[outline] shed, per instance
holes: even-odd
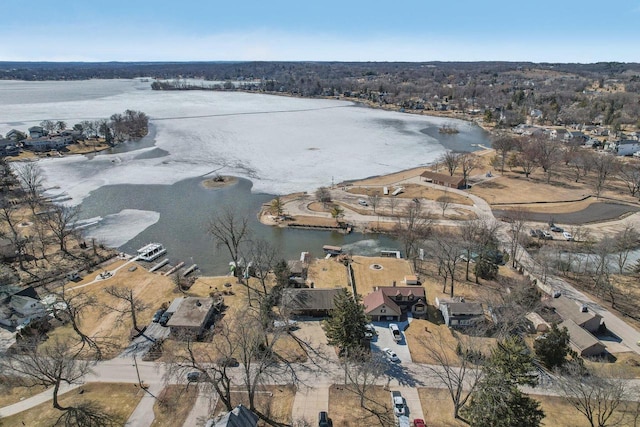
[[[404,278],[404,283],[407,285],[418,285],[419,283],[418,277],[415,275],[405,275]]]
[[[340,292],[340,288],[327,289],[307,288],[286,288],[282,290],[282,308],[287,311],[291,315],[316,316],[327,316],[334,307],[334,298]]]
[[[457,176],[452,176],[435,172],[429,171],[425,171],[420,175],[425,181],[450,188],[459,189],[464,189],[464,178]]]
[[[550,325],[538,314],[534,312],[530,312],[524,317],[529,321],[530,321],[534,328],[536,332],[546,332],[550,329]]]

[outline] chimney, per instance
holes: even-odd
[[[396,287],[396,281],[394,280],[392,284],[393,287]]]

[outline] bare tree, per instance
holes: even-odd
[[[624,379],[616,378],[611,375],[605,375],[591,371],[587,372],[584,367],[576,362],[571,362],[564,367],[556,383],[561,395],[577,410],[587,419],[591,427],[604,427],[618,425],[622,418],[622,414],[616,412],[628,397],[628,390]]]
[[[392,216],[396,213],[394,211],[398,204],[398,199],[393,196],[392,196],[387,199],[387,200],[389,207],[391,210],[391,214]]]
[[[451,176],[453,176],[456,171],[460,165],[460,161],[461,153],[457,153],[452,151],[447,151],[440,156],[437,160],[438,163],[443,163]]]
[[[68,239],[76,234],[74,227],[79,217],[81,207],[77,206],[53,205],[47,213],[45,217],[48,226],[58,242],[60,250],[66,253],[67,251],[67,243]]]
[[[345,374],[346,385],[351,386],[360,399],[360,407],[367,408],[366,403],[368,392],[384,374],[387,367],[388,363],[381,353],[371,353],[367,350],[359,350],[342,359],[341,361]]]
[[[416,199],[405,206],[402,211],[398,216],[393,232],[396,237],[402,243],[406,259],[413,260],[415,265],[416,259],[418,252],[418,246],[421,240],[425,239],[429,235],[431,221],[423,214],[421,204]]]
[[[575,183],[579,182],[580,178],[586,177],[593,168],[593,162],[594,156],[593,152],[584,150],[575,153],[570,160],[568,164],[574,169]]]
[[[596,197],[599,197],[604,186],[606,182],[610,175],[614,174],[617,169],[618,163],[613,155],[607,154],[602,154],[594,156],[593,161],[593,170],[595,171],[596,175],[595,185]]]
[[[213,238],[218,247],[225,247],[228,251],[233,263],[235,267],[235,274],[239,282],[241,281],[240,266],[241,253],[240,255],[241,246],[249,237],[250,234],[249,221],[247,217],[242,217],[237,211],[230,207],[226,207],[213,218],[209,223],[208,232]]]
[[[452,199],[449,195],[448,189],[445,186],[444,193],[444,194],[437,198],[436,202],[437,202],[441,209],[443,218],[445,218],[445,213],[448,207],[453,203]]]
[[[513,150],[516,144],[514,139],[511,135],[501,134],[492,139],[492,146],[500,157],[501,161],[500,160],[501,173],[504,174],[504,168],[507,155],[511,150]]]
[[[640,163],[635,162],[633,163],[628,163],[622,164],[619,170],[618,178],[623,181],[629,190],[632,197],[634,197],[640,193]]]
[[[82,321],[87,309],[97,306],[97,299],[84,290],[67,290],[65,284],[51,291],[56,296],[60,303],[55,306],[60,306],[54,314],[57,317],[70,322],[72,328],[82,343],[78,352],[80,354],[86,345],[95,353],[95,357],[98,361],[102,359],[102,351],[96,339],[86,334],[82,330]]]
[[[614,248],[616,261],[619,268],[619,274],[623,274],[624,270],[626,267],[627,261],[630,254],[638,245],[640,239],[640,235],[633,225],[629,223],[627,223],[622,231],[617,233],[614,238],[615,243]]]
[[[331,201],[332,200],[330,190],[326,187],[319,187],[316,191],[315,196],[316,194],[317,199],[322,203],[325,208]]]
[[[454,407],[453,413],[454,419],[460,419],[460,410],[467,402],[474,392],[478,384],[483,377],[483,371],[478,359],[479,353],[469,340],[461,340],[454,346],[451,339],[445,339],[439,336],[439,332],[432,332],[435,336],[431,339],[420,342],[434,363],[425,365],[431,376],[444,385],[448,392]]]
[[[538,146],[529,138],[524,138],[519,141],[518,152],[516,159],[517,165],[521,167],[527,179],[539,165],[539,157]]]
[[[456,269],[459,263],[462,262],[461,255],[463,252],[463,247],[458,236],[442,233],[437,233],[434,238],[429,240],[427,244],[431,255],[438,261],[438,273],[443,279],[443,293],[446,292],[447,280],[450,280],[450,296],[454,297],[455,275]]]
[[[39,346],[38,340],[29,340],[19,345],[19,352],[7,352],[0,361],[3,369],[19,374],[21,379],[29,380],[34,384],[38,384],[47,388],[53,386],[53,407],[62,411],[68,409],[61,406],[58,400],[58,393],[61,385],[65,383],[70,385],[79,383],[84,375],[90,372],[93,361],[79,359],[72,349],[73,343],[62,341],[58,338],[53,338],[53,342]]]
[[[537,145],[538,161],[543,170],[547,176],[547,183],[549,183],[553,169],[560,160],[560,148],[556,142],[542,137],[537,137],[532,139],[532,142]]]
[[[49,133],[54,131],[56,128],[56,123],[50,120],[43,120],[39,125]]]
[[[526,235],[524,231],[526,218],[527,218],[527,211],[524,209],[512,209],[506,218],[509,225],[509,253],[513,269],[517,266],[523,247],[524,239],[526,239]]]
[[[376,213],[376,209],[379,204],[380,200],[380,196],[377,194],[372,194],[368,196],[368,201],[372,208],[374,213]]]
[[[478,168],[480,164],[476,155],[472,153],[461,153],[459,157],[460,159],[460,167],[462,170],[463,177],[465,188],[468,188],[468,179],[471,173],[474,169]]]
[[[116,299],[119,303],[123,303],[124,307],[120,304],[111,306],[108,305],[105,307],[120,314],[120,319],[125,316],[130,316],[131,318],[133,328],[140,334],[142,331],[138,324],[137,319],[137,314],[149,308],[149,305],[135,296],[132,288],[128,287],[109,286],[105,290],[105,292]]]
[[[35,210],[35,207],[39,201],[41,188],[44,180],[40,167],[34,162],[24,162],[26,163],[21,163],[15,166],[15,172],[21,185],[27,194],[27,200],[33,211]]]
[[[10,230],[9,239],[16,249],[16,255],[21,269],[24,269],[24,251],[20,249],[24,248],[24,242],[25,238],[18,232],[17,225],[18,220],[16,211],[17,207],[4,198],[0,203],[0,223],[4,223]]]
[[[251,269],[254,276],[259,280],[262,290],[257,292],[261,294],[261,299],[266,297],[270,291],[267,288],[268,279],[272,271],[276,264],[281,258],[278,250],[266,240],[262,239],[257,240],[252,242],[248,252],[251,262]],[[247,287],[249,284],[247,280]]]

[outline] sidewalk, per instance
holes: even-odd
[[[155,418],[153,407],[156,401],[156,398],[165,386],[161,383],[154,383],[149,386],[148,391],[146,392],[133,412],[125,425],[128,427],[149,427]]]
[[[183,427],[193,427],[197,426],[199,427],[204,426],[211,415],[217,401],[217,395],[213,396],[210,391],[206,392],[204,388],[200,387],[198,389],[198,395],[191,411],[183,424]]]

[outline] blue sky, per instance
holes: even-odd
[[[0,26],[0,61],[200,61],[233,60],[400,61],[487,61],[496,60],[550,62],[590,62],[607,61],[640,62],[640,0],[581,1],[567,0],[499,0],[397,1],[301,0],[242,1],[140,0],[0,0],[3,22]]]

